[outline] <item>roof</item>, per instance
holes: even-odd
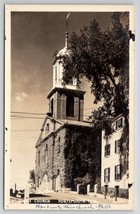
[[[61,93],[65,92],[63,91],[75,94],[75,96],[81,94],[81,95],[85,94],[85,91],[70,89],[69,89],[65,87],[62,88],[58,87],[60,88],[56,87],[52,89],[49,93],[47,97],[48,99],[57,91]]]
[[[41,142],[43,140],[51,135],[53,134],[51,133],[58,132],[56,131],[63,127],[66,126],[74,126],[89,127],[93,127],[93,123],[92,122],[84,121],[78,121],[66,119],[58,119],[51,117],[48,116],[48,114],[45,118],[41,128],[41,132],[37,141],[36,146],[38,146]],[[53,122],[56,122],[60,124],[60,127],[53,132],[51,132],[44,138],[42,138],[45,125],[47,121],[47,119],[49,119]]]
[[[62,57],[66,55],[69,55],[70,54],[70,50],[66,47],[65,47],[59,51],[56,57],[59,57],[57,58]]]
[[[73,125],[80,126],[89,127],[93,127],[93,123],[86,121],[81,121],[67,120],[68,119],[64,120],[65,119],[61,120],[65,126],[65,124],[68,125]]]
[[[57,59],[61,59],[65,57],[63,56],[69,56],[71,52],[70,49],[69,49],[66,47],[65,47],[59,51],[55,57],[53,64],[54,65],[57,60]]]

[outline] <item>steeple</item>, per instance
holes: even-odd
[[[63,119],[68,119],[72,120],[81,121],[83,120],[83,112],[84,96],[85,92],[81,90],[77,83],[77,80],[74,78],[69,79],[69,81],[66,85],[63,81],[63,75],[64,69],[63,65],[64,61],[63,62],[64,58],[65,57],[70,55],[70,50],[68,46],[68,19],[70,15],[70,12],[66,17],[66,27],[65,40],[65,44],[64,48],[60,50],[56,56],[55,60],[53,64],[53,87],[47,97],[49,100],[50,113],[54,118]]]
[[[65,48],[68,49],[68,32],[66,30],[65,39]]]

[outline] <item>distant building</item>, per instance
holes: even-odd
[[[77,83],[76,79],[70,79],[69,83],[64,84],[63,79],[63,57],[69,54],[68,44],[67,43],[68,37],[68,33],[66,33],[65,43],[65,47],[59,51],[53,64],[53,86],[52,90],[48,93],[49,105],[50,109],[42,126],[41,133],[36,145],[36,186],[38,190],[43,192],[53,190],[58,191],[75,190],[76,186],[76,179],[86,177],[88,174],[90,178],[91,176],[94,184],[97,176],[100,176],[101,169],[100,168],[101,156],[100,158],[101,150],[101,137],[100,132],[95,134],[93,130],[92,123],[86,122],[83,121],[83,115],[84,97],[85,91],[81,90]]]
[[[128,193],[128,152],[126,146],[126,141],[123,139],[127,139],[122,135],[124,135],[124,131],[125,121],[123,116],[119,115],[117,118],[116,116],[112,122],[111,127],[113,131],[107,139],[107,137],[105,133],[106,129],[102,130],[102,153],[101,164],[102,168],[101,175],[101,182],[102,190],[104,191],[106,185],[107,191],[107,192],[112,193],[110,192],[115,193],[115,189],[117,188],[118,195],[123,197],[127,197]]]

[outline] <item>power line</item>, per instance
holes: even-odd
[[[12,118],[16,118],[25,119],[45,119],[42,117],[32,117],[28,116],[30,117],[26,116],[14,115],[11,115]]]
[[[12,132],[25,131],[32,131],[30,132],[35,131],[41,131],[39,130],[11,130]]]
[[[11,119],[42,119],[42,120],[46,118],[38,117],[30,117],[26,116],[28,117],[24,116],[16,115],[11,115]],[[82,116],[92,116],[92,113],[89,113],[81,115]],[[65,115],[60,115],[63,116],[67,116]],[[62,120],[63,120],[63,119],[62,118]]]
[[[46,115],[46,113],[42,113],[28,112],[23,112],[11,111],[11,113],[16,114],[24,114],[37,115]]]
[[[21,112],[15,111],[11,111],[11,113],[16,114],[25,114],[38,115],[46,115],[46,113],[42,113],[34,112],[23,112],[19,111]],[[93,108],[85,108],[82,110],[87,110],[92,109],[93,111]]]

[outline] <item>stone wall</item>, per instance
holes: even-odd
[[[48,176],[51,178],[52,175],[56,176],[60,175],[60,182],[62,187],[64,185],[65,173],[65,168],[64,170],[65,165],[64,154],[64,150],[65,136],[66,130],[67,129],[63,128],[55,134],[54,139],[54,145],[52,145],[53,147],[52,162],[52,166],[49,165],[49,160],[48,163]],[[49,156],[50,158],[50,155]]]
[[[100,131],[98,134],[93,132],[91,127],[78,126],[67,124],[64,125],[66,126],[62,126],[54,132],[50,134],[48,138],[42,142],[37,146],[36,157],[36,185],[48,190],[64,190],[69,189],[75,190],[76,186],[75,179],[80,178],[80,179],[86,177],[86,183],[89,178],[94,186],[96,178],[100,175],[101,170],[100,165],[101,160],[100,159],[101,149],[100,142],[101,144],[100,137]],[[47,174],[47,182],[46,187],[42,182],[46,181],[46,176]]]
[[[50,181],[54,178],[53,177],[57,178],[58,175],[60,178],[60,187],[63,186],[64,186],[65,172],[64,168],[65,164],[64,155],[64,147],[65,135],[66,131],[65,128],[63,128],[58,131],[59,132],[53,133],[37,147],[36,152],[36,186],[40,186],[42,182],[45,175],[47,175],[48,183],[53,183]]]

